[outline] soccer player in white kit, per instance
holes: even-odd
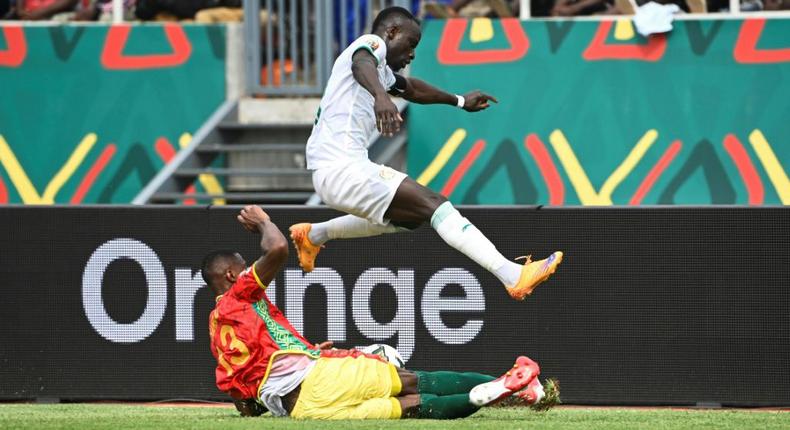
[[[555,252],[545,259],[521,265],[507,260],[486,237],[443,196],[421,185],[403,173],[369,161],[367,150],[369,139],[376,129],[384,135],[392,135],[398,131],[403,120],[388,94],[401,97],[411,102],[423,104],[446,104],[474,112],[489,108],[489,101],[498,102],[495,98],[475,90],[461,96],[444,92],[416,78],[394,74],[412,61],[421,36],[419,22],[407,9],[392,7],[380,11],[373,23],[373,33],[361,36],[342,52],[335,62],[306,149],[307,168],[313,171],[312,180],[317,193],[328,206],[348,214],[322,223],[300,223],[290,227],[291,237],[297,250],[300,265],[306,273],[313,270],[316,257],[323,244],[332,239],[365,237],[410,230],[428,222],[448,244],[466,255],[493,274],[503,283],[512,298],[522,300],[555,271],[563,256],[562,251]]]

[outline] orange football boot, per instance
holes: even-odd
[[[532,262],[530,256],[524,257],[520,257],[516,260],[523,258],[527,260],[522,269],[519,281],[514,286],[506,288],[510,296],[516,300],[523,300],[528,295],[541,283],[548,279],[556,270],[557,266],[561,263],[563,256],[562,251],[556,251],[547,258],[539,261]]]
[[[292,241],[297,251],[299,263],[304,272],[310,272],[314,269],[315,259],[323,246],[313,244],[310,240],[308,235],[312,227],[311,223],[300,223],[293,225],[289,228]]]

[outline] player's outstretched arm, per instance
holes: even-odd
[[[359,49],[352,55],[352,72],[354,79],[374,97],[374,110],[377,128],[380,133],[387,136],[391,136],[398,132],[403,121],[397,107],[389,97],[387,91],[378,79],[377,64],[376,57],[368,51],[364,49]]]
[[[254,264],[255,273],[256,273],[263,285],[269,285],[284,265],[287,259],[288,253],[288,242],[278,228],[271,220],[269,216],[258,205],[247,205],[236,218],[248,231],[261,234],[261,243],[260,243],[262,255]]]
[[[437,104],[458,105],[458,100],[456,95],[448,93],[431,85],[426,82],[416,78],[405,78],[396,74],[396,83],[395,88],[398,90],[391,93],[397,95],[411,102],[422,104]],[[464,102],[463,109],[470,112],[474,112],[483,110],[489,107],[489,101],[498,102],[496,98],[476,90],[463,95]]]

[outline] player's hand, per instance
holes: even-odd
[[[326,341],[316,345],[319,350],[327,350],[332,348],[334,344],[333,345],[333,341]]]
[[[260,225],[271,220],[267,213],[262,210],[263,209],[256,205],[248,205],[243,208],[237,218],[244,228],[251,232],[255,233],[259,232],[259,225]]]
[[[262,415],[266,410],[263,406],[258,403],[253,399],[245,399],[243,400],[234,400],[234,405],[240,413],[242,417],[256,417]]]
[[[378,131],[385,136],[392,136],[400,130],[400,127],[403,120],[399,112],[397,107],[388,96],[380,96],[375,99],[374,104],[374,110],[376,118],[376,123]]]
[[[464,104],[463,109],[469,112],[475,112],[480,111],[486,109],[490,106],[489,101],[496,103],[498,103],[498,100],[492,96],[486,94],[479,91],[480,90],[476,90],[463,95],[465,103]]]

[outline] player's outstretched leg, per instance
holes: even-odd
[[[387,219],[402,222],[422,222],[430,220],[431,225],[446,243],[463,253],[496,276],[504,285],[512,298],[522,300],[553,274],[563,258],[562,252],[557,251],[545,259],[533,262],[527,257],[526,263],[522,266],[506,259],[487,238],[444,197],[421,185],[407,177],[401,184],[386,214]]]
[[[563,256],[562,252],[558,251],[543,260],[532,262],[529,257],[523,266],[507,260],[483,234],[448,201],[439,206],[431,217],[431,225],[447,243],[468,256],[495,275],[505,286],[511,297],[517,300],[522,300],[554,273]]]
[[[331,219],[322,223],[301,223],[290,226],[290,235],[297,252],[299,263],[305,272],[311,272],[314,267],[316,258],[324,243],[333,239],[345,239],[375,236],[388,233],[392,233],[407,230],[389,223],[384,225],[374,223],[366,219],[351,215],[347,215]]]
[[[473,387],[467,386],[468,391],[456,394],[440,395],[424,392],[425,387],[420,383],[420,401],[418,406],[407,411],[406,416],[429,419],[450,419],[463,418],[471,415],[482,407],[492,404],[528,386],[531,381],[535,380],[540,371],[537,363],[526,357],[519,357],[513,368],[500,378],[494,379],[485,375],[474,374],[466,374],[466,376],[486,382],[479,383]],[[437,385],[433,391],[440,393],[450,393],[456,391],[449,387],[442,387]],[[451,375],[439,375],[438,373],[433,376],[440,376],[444,378]],[[454,372],[445,372],[449,374]],[[460,376],[465,374],[456,374]],[[453,382],[448,380],[444,382]]]
[[[500,377],[492,381],[478,385],[471,390],[469,394],[469,398],[471,403],[478,406],[485,406],[491,404],[527,387],[539,374],[540,370],[537,363],[525,356],[519,356],[513,367]]]
[[[461,394],[467,394],[478,385],[493,381],[498,378],[484,374],[469,372],[437,371],[430,372],[422,371],[414,371],[413,373],[416,378],[416,391],[424,397],[422,401],[427,402],[435,396],[442,398],[441,403],[452,404],[456,401],[452,401],[446,396],[453,396]],[[545,388],[537,376],[526,387],[512,394],[509,405],[515,405],[528,406],[537,411],[542,411],[550,409],[560,403],[558,382],[554,379],[547,379]],[[428,405],[436,411],[436,401]],[[441,411],[442,416],[448,413],[447,409]]]

